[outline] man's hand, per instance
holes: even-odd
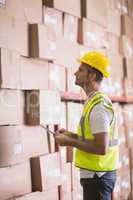
[[[60,146],[69,146],[71,143],[71,137],[70,137],[66,134],[64,134],[68,132],[59,133],[61,132],[56,131],[55,140]]]

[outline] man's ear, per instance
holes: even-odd
[[[95,81],[96,79],[96,74],[94,73],[89,73],[88,76],[90,81]]]

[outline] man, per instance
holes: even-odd
[[[84,89],[88,97],[84,107],[82,115],[78,128],[77,135],[64,129],[57,131],[57,135],[55,136],[56,142],[63,146],[72,146],[76,148],[75,161],[75,165],[80,168],[81,184],[83,187],[83,200],[110,200],[112,191],[113,191],[116,179],[116,172],[118,160],[118,139],[116,123],[116,118],[112,103],[108,97],[103,93],[99,90],[104,76],[105,78],[109,77],[109,60],[102,53],[95,51],[84,54],[86,55],[80,58],[80,65],[78,71],[75,73],[76,79],[75,83]]]

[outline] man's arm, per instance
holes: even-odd
[[[107,153],[109,142],[108,138],[108,134],[106,133],[98,133],[94,135],[94,140],[84,140],[84,141],[79,137],[75,138],[70,135],[65,134],[57,133],[56,137],[55,135],[56,142],[63,146],[72,146],[78,148],[80,150],[84,151],[88,153],[91,153],[99,155],[105,155]]]

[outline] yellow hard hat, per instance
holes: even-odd
[[[106,78],[110,76],[109,68],[109,64],[110,64],[109,60],[105,55],[100,52],[96,51],[90,51],[92,52],[88,52],[81,57],[80,56],[79,62],[87,64],[91,66],[91,67],[96,69],[102,73],[105,78],[106,76]]]

